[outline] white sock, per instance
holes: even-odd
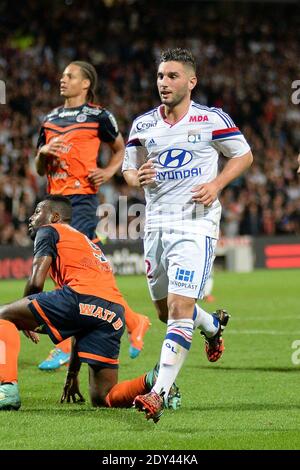
[[[207,337],[211,337],[215,335],[218,331],[219,327],[219,322],[216,317],[215,317],[211,314],[208,313],[204,310],[197,304],[195,304],[194,312],[193,316],[194,324],[194,329],[198,328],[202,330],[205,334]]]
[[[161,353],[159,374],[156,382],[152,390],[159,394],[163,392],[165,399],[168,395],[169,391],[179,372],[189,351],[191,345],[193,332],[193,325],[194,323],[192,319],[181,319],[177,320],[168,320],[166,336],[163,343]]]

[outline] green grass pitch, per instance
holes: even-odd
[[[87,401],[84,405],[59,403],[66,370],[65,366],[56,372],[40,372],[36,366],[47,354],[50,348],[50,340],[43,336],[40,344],[34,345],[22,335],[22,347],[19,360],[19,378],[22,407],[18,412],[0,412],[0,449],[143,449],[147,450],[204,449],[300,449],[300,366],[292,362],[292,354],[300,360],[300,355],[292,347],[293,342],[300,339],[299,270],[269,272],[262,270],[243,274],[219,272],[215,274],[215,289],[216,303],[204,306],[211,311],[215,308],[225,307],[233,315],[224,335],[226,350],[222,358],[215,364],[208,363],[203,350],[203,340],[198,331],[194,334],[192,349],[178,379],[182,394],[182,408],[177,411],[166,411],[158,424],[146,421],[143,414],[135,410],[93,409],[89,403],[87,389],[87,367],[83,365],[80,377],[81,389]],[[150,369],[158,359],[166,327],[158,321],[148,294],[145,277],[118,277],[119,287],[133,308],[150,316],[152,320],[152,326],[146,336],[144,350],[138,359],[133,360],[128,357],[128,340],[124,334],[121,355],[120,380],[136,376]],[[24,281],[0,281],[0,303],[6,303],[21,297]]]

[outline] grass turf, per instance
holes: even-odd
[[[85,404],[60,404],[59,400],[65,376],[66,368],[53,372],[40,372],[36,366],[47,354],[50,348],[50,340],[43,336],[39,345],[35,345],[22,336],[22,348],[19,360],[19,377],[22,406],[18,412],[0,412],[0,449],[143,449],[147,450],[206,449],[300,449],[300,432],[299,365],[292,363],[292,342],[300,339],[298,287],[300,270],[282,271],[261,271],[250,273],[216,273],[214,294],[218,302],[203,306],[208,310],[225,306],[232,316],[224,335],[226,350],[223,357],[215,364],[208,363],[203,351],[203,339],[196,331],[189,356],[180,373],[178,381],[182,394],[182,408],[177,411],[166,411],[158,424],[147,422],[142,414],[133,409],[124,410],[112,409],[94,409],[89,405],[87,389],[87,366],[83,365],[81,373],[81,390],[87,400]],[[128,357],[128,341],[124,334],[121,353],[120,380],[136,376],[152,368],[159,356],[166,327],[157,320],[148,294],[145,277],[118,277],[119,287],[133,308],[150,316],[152,320],[152,326],[145,339],[145,347],[140,357],[134,360]],[[0,298],[2,304],[21,297],[25,281],[0,281]]]

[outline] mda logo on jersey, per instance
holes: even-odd
[[[183,166],[189,163],[192,159],[193,158],[191,152],[182,149],[178,149],[174,148],[176,149],[170,149],[161,153],[158,157],[158,160],[160,164],[164,167],[169,168],[178,168]]]

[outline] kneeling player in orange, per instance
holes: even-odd
[[[60,95],[64,100],[64,104],[56,108],[46,115],[40,130],[38,141],[38,151],[35,159],[36,169],[39,175],[47,175],[49,194],[58,194],[66,196],[72,202],[72,226],[93,240],[98,220],[96,213],[99,202],[97,194],[99,186],[109,181],[121,166],[125,149],[122,135],[119,131],[115,117],[106,109],[94,103],[97,86],[97,73],[92,64],[81,61],[76,61],[69,64],[63,72],[60,82]],[[130,343],[129,354],[131,358],[137,357],[143,346],[143,337],[151,324],[148,318],[133,311],[123,299],[123,304],[125,311],[125,321]],[[69,361],[71,345],[69,339],[57,345],[46,360],[39,364],[40,370],[51,370],[56,369]],[[107,145],[111,153],[109,160],[105,168],[98,168],[98,161],[99,151],[103,142]]]
[[[152,385],[154,373],[144,374],[132,380],[117,384],[120,340],[124,330],[124,311],[122,295],[117,288],[111,267],[100,248],[92,243],[87,237],[70,226],[72,211],[70,200],[62,196],[49,196],[38,204],[29,222],[29,231],[35,241],[32,273],[26,286],[24,298],[0,308],[0,410],[19,408],[21,404],[17,380],[17,364],[20,347],[19,330],[23,330],[34,342],[38,342],[38,335],[33,331],[38,328],[47,333],[55,344],[71,336],[75,338],[75,347],[62,399],[73,397],[74,392],[79,392],[76,378],[80,367],[79,361],[88,363],[90,379],[90,395],[93,406],[125,407],[131,406],[136,395],[145,393]],[[42,292],[48,271],[59,288],[49,292]]]

